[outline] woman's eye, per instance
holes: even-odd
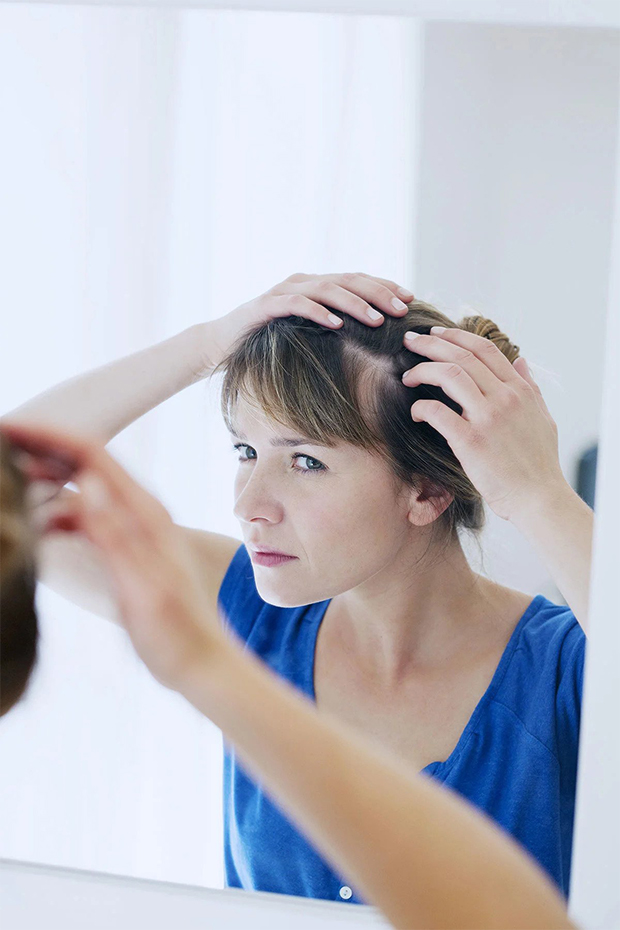
[[[295,467],[293,470],[305,475],[324,472],[328,469],[320,461],[308,455],[300,453],[296,453],[291,456],[292,460],[304,459],[309,463],[314,463],[305,468]],[[239,451],[243,448],[250,450],[255,454],[254,448],[244,443],[240,443],[232,446],[232,451]],[[242,456],[240,452],[239,462],[253,461],[253,457]]]
[[[253,446],[248,446],[243,442],[239,442],[234,446],[232,448],[232,452],[239,452],[239,457],[238,462],[247,462],[248,460],[246,456],[241,456],[241,449],[252,449],[252,453],[253,452],[257,451],[251,447]]]
[[[326,470],[325,466],[320,462],[312,457],[299,453],[297,453],[292,456],[293,459],[298,459],[302,458],[306,460],[311,463],[314,463],[312,467],[308,468],[300,469],[304,473],[321,472]]]

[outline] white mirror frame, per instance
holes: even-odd
[[[618,402],[620,395],[620,162],[618,158],[607,328],[596,491],[596,512],[589,614],[590,636],[586,666],[570,908],[576,923],[589,930],[606,930],[620,926],[620,731],[614,709],[620,707],[620,592],[618,581],[620,565],[620,418]],[[129,6],[353,14],[408,15],[423,19],[511,24],[620,28],[620,4],[614,0],[567,0],[548,4],[535,0],[441,0],[113,0],[25,0],[21,2],[108,6]],[[208,896],[235,895],[236,891],[208,892]]]

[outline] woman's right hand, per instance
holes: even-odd
[[[342,328],[342,318],[329,312],[334,310],[347,314],[370,326],[380,326],[383,321],[382,312],[402,318],[408,310],[405,302],[414,299],[413,293],[390,280],[359,273],[313,275],[296,273],[262,294],[208,324],[208,343],[205,347],[205,353],[209,359],[209,368],[219,363],[226,355],[241,333],[260,323],[266,323],[278,317],[298,316],[310,319],[332,330]]]

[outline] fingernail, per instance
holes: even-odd
[[[430,333],[435,334],[440,334],[445,332],[447,328],[439,326],[435,326],[430,328]]]
[[[407,331],[405,334],[405,338],[409,341],[413,341],[423,334],[420,334],[413,331]]]
[[[407,305],[402,301],[395,297],[396,298],[393,298],[391,302],[393,307],[398,310],[407,310]]]
[[[407,290],[407,289],[398,287],[397,291],[400,295],[402,297],[405,299],[411,300],[415,298],[412,292]]]
[[[329,313],[331,314],[328,314],[328,318],[331,323],[335,325],[339,325],[342,321],[341,318],[338,317],[333,314]]]
[[[377,320],[382,318],[382,314],[377,311],[376,310],[372,308],[368,310],[368,317],[374,320]]]

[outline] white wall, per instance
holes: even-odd
[[[618,131],[618,75],[620,64],[620,32],[616,30],[531,27],[428,22],[424,29],[417,224],[414,290],[426,299],[437,301],[454,320],[474,312],[492,318],[517,345],[533,369],[559,430],[560,456],[565,477],[575,486],[577,457],[597,439],[600,411]],[[484,538],[485,568],[497,581],[530,593],[542,593],[559,603],[564,602],[539,558],[513,527],[489,512]],[[471,559],[477,563],[476,548],[470,548]]]

